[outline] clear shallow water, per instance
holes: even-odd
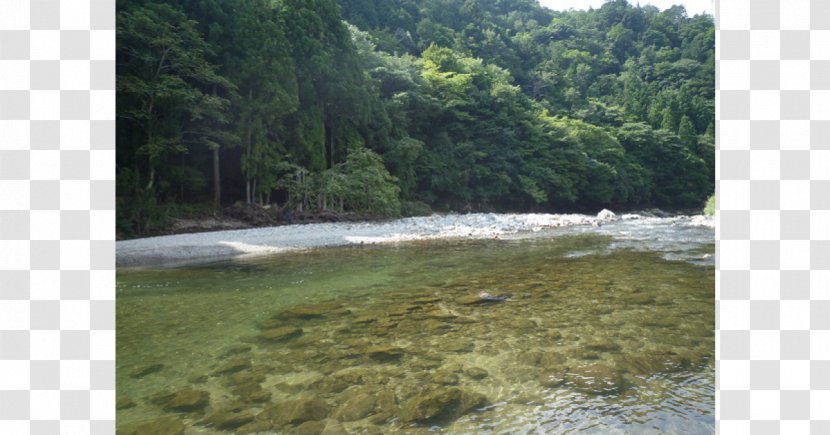
[[[524,233],[499,240],[443,241],[326,249],[183,269],[123,271],[118,274],[117,335],[118,426],[120,433],[295,433],[460,433],[714,433],[714,232],[668,219],[652,219]],[[507,300],[478,303],[481,292]]]

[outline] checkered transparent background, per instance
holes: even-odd
[[[718,247],[718,426],[723,434],[830,434],[830,0],[723,0],[717,5],[718,79],[718,206],[717,225]]]
[[[1,0],[0,5],[0,434],[114,434],[114,103],[114,0]],[[718,75],[718,275],[718,427],[721,433],[830,433],[830,0],[722,0],[717,5]]]
[[[0,0],[0,434],[111,434],[115,432],[115,388],[114,221],[115,1],[107,0]]]

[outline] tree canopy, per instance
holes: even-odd
[[[337,209],[394,217],[413,204],[438,210],[471,211],[593,211],[599,208],[701,207],[714,188],[714,27],[711,15],[688,16],[681,5],[665,10],[610,0],[597,10],[553,12],[530,0],[176,0],[156,1],[126,0],[119,3],[117,40],[118,126],[118,230],[123,234],[143,233],[162,220],[165,203],[210,203],[217,207],[235,202],[271,204],[284,210]]]

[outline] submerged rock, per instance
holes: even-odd
[[[473,379],[481,379],[485,378],[490,374],[486,370],[478,367],[469,367],[464,370],[464,374]]]
[[[318,435],[322,433],[326,428],[326,423],[322,421],[308,421],[299,425],[294,429],[293,433],[297,435]]]
[[[136,406],[136,403],[131,399],[126,397],[122,397],[117,399],[116,404],[116,409],[119,410],[131,408]]]
[[[450,320],[456,318],[457,316],[451,312],[447,310],[441,309],[438,309],[427,312],[424,314],[427,318],[441,320]]]
[[[328,415],[329,407],[326,402],[320,399],[311,399],[305,398],[280,402],[267,407],[256,417],[259,420],[266,420],[278,425],[290,424],[295,425],[309,421],[314,421],[323,420]]]
[[[488,304],[498,303],[506,301],[509,299],[507,296],[495,296],[485,292],[474,295],[467,295],[459,297],[455,301],[460,304],[465,305]]]
[[[646,293],[632,293],[620,297],[620,300],[627,304],[640,305],[644,305],[651,304],[655,302],[655,297]]]
[[[248,423],[254,420],[255,416],[249,411],[239,411],[239,412],[228,410],[215,413],[203,420],[199,422],[199,424],[225,430],[235,429]]]
[[[251,368],[251,362],[249,358],[243,357],[238,357],[227,362],[218,368],[214,373],[215,375],[228,374],[234,373]]]
[[[447,385],[456,385],[460,382],[458,376],[454,373],[447,371],[440,371],[435,373],[434,373],[431,379],[434,383],[438,384]]]
[[[597,339],[587,342],[583,345],[584,348],[589,350],[601,352],[615,352],[621,350],[620,345],[611,341],[606,338]]]
[[[616,220],[618,219],[617,215],[613,212],[607,209],[602,209],[597,215],[597,219],[601,221],[611,221]]]
[[[135,369],[130,373],[130,377],[136,379],[142,378],[150,374],[160,372],[164,368],[164,364],[157,363],[149,365],[145,366],[142,366]]]
[[[413,397],[399,410],[398,417],[404,422],[441,422],[453,420],[476,408],[483,406],[487,403],[486,397],[478,393],[465,392],[457,388],[441,388]]]
[[[296,327],[285,326],[272,329],[264,330],[259,337],[265,341],[275,343],[285,341],[301,336],[303,332],[302,328]]]
[[[682,356],[670,353],[641,353],[637,354],[622,355],[618,360],[622,369],[629,373],[636,375],[650,375],[658,373],[669,373],[679,371],[687,368],[690,361]]]
[[[404,354],[404,350],[398,347],[390,345],[381,345],[368,348],[366,351],[370,358],[374,359],[374,360],[386,362],[387,361],[393,361],[401,358]]]
[[[174,417],[166,417],[139,424],[138,425],[118,430],[118,434],[131,435],[184,435],[186,427],[182,421]]]
[[[202,410],[209,404],[210,398],[210,394],[205,391],[186,388],[173,393],[162,393],[156,396],[152,400],[153,402],[161,405],[164,410],[178,412],[190,412]]]
[[[237,345],[229,348],[221,355],[227,357],[249,352],[252,350],[252,347],[248,345]]]
[[[464,353],[473,351],[475,348],[475,344],[471,341],[451,341],[453,342],[446,343],[441,350],[448,352]]]
[[[573,368],[569,370],[565,377],[566,381],[571,388],[577,391],[587,394],[598,395],[617,394],[622,391],[623,381],[620,371],[613,367],[602,363],[594,363]]]
[[[341,421],[353,421],[362,419],[370,415],[376,406],[376,401],[374,397],[368,394],[360,393],[352,397],[341,405],[334,413],[334,417]]]

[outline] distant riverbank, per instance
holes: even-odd
[[[261,228],[181,234],[120,241],[116,245],[116,262],[118,267],[172,267],[226,260],[239,257],[271,254],[309,248],[451,238],[496,238],[526,232],[533,232],[553,228],[583,225],[600,225],[617,220],[646,220],[657,219],[704,227],[713,227],[714,219],[702,216],[657,217],[648,213],[616,215],[605,210],[595,216],[579,214],[456,214],[406,218],[383,222],[318,223],[302,225],[287,225]]]

